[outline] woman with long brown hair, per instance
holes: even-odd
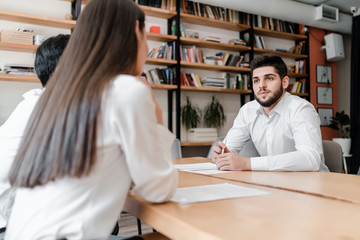
[[[109,235],[125,201],[128,192],[131,187],[146,200],[154,202],[167,201],[173,194],[177,185],[177,172],[171,163],[170,147],[174,137],[167,129],[162,126],[161,111],[153,97],[150,88],[135,76],[141,73],[148,52],[144,24],[144,12],[130,0],[92,0],[85,8],[81,15],[59,64],[32,114],[23,140],[9,175],[12,186],[18,188],[5,239],[105,239]]]

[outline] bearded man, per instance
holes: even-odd
[[[320,119],[313,105],[306,100],[285,91],[289,84],[289,78],[287,75],[287,67],[281,57],[271,54],[257,55],[250,64],[252,75],[253,91],[256,100],[247,103],[240,109],[232,127],[227,134],[223,142],[219,142],[217,146],[213,147],[212,160],[216,163],[218,170],[246,170],[269,171],[329,171],[324,162],[324,158],[321,133],[320,128]],[[249,158],[238,154],[249,140],[252,140],[260,156]]]

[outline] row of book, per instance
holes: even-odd
[[[208,18],[213,19],[225,21],[235,23],[237,23],[249,25],[250,23],[250,15],[247,13],[245,13],[234,10],[221,7],[213,6],[197,2],[186,0],[181,0],[180,8],[180,12]]]
[[[258,15],[254,15],[254,26],[261,28],[290,33],[294,33],[298,34],[299,32],[299,25],[295,23],[290,23],[290,22],[277,19],[269,17],[266,17]]]
[[[198,75],[199,74],[189,73],[180,73],[180,85],[183,86],[188,86],[201,87],[203,86]]]
[[[142,5],[154,7],[168,10],[172,11],[176,11],[176,0],[135,0],[136,3]]]
[[[175,70],[176,69],[168,67],[170,68],[158,68],[147,70],[144,71],[143,75],[149,83],[154,84],[169,84],[171,85],[176,84]]]
[[[180,57],[181,61],[196,63],[204,63],[203,54],[202,50],[194,46],[187,47],[181,46],[180,49]]]
[[[299,60],[295,62],[290,64],[288,67],[289,72],[293,73],[302,74],[306,72],[305,69],[305,60]]]
[[[30,65],[22,64],[5,64],[3,69],[3,73],[6,74],[24,75],[29,75],[33,76],[37,75],[35,73],[34,66]]]
[[[290,83],[287,89],[288,92],[293,93],[305,93],[305,89],[306,81],[305,79],[303,80],[297,81],[293,83]]]
[[[161,59],[174,60],[175,58],[175,41],[171,41],[173,42],[166,43],[162,43],[160,47],[154,48],[150,50],[147,57],[150,58],[156,58]]]
[[[224,66],[228,66],[243,67],[247,68],[249,67],[249,63],[244,61],[244,57],[243,55],[233,54],[225,52],[218,52],[220,53],[216,53],[215,56],[205,56],[204,61],[205,64],[217,65]]]

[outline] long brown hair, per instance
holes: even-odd
[[[35,187],[65,176],[74,177],[80,177],[88,175],[91,171],[96,161],[96,145],[97,129],[102,97],[110,82],[117,75],[123,73],[134,74],[137,57],[137,40],[135,31],[137,19],[139,23],[139,29],[143,31],[145,17],[143,11],[134,3],[130,0],[92,0],[85,8],[78,21],[66,49],[53,75],[49,81],[45,90],[31,116],[22,142],[10,172],[10,181],[13,186],[20,187]]]

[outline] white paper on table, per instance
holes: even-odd
[[[183,204],[194,203],[199,202],[212,201],[224,199],[246,197],[264,195],[270,193],[263,191],[259,190],[240,186],[232,184],[225,183],[223,184],[219,184],[198,186],[181,188],[177,188],[177,189],[174,195],[171,199],[171,201],[176,202]]]
[[[228,172],[230,171],[222,171],[217,169],[216,164],[208,162],[207,163],[203,163],[187,164],[178,164],[174,166],[179,170],[182,171],[192,172],[202,174],[215,174]]]

